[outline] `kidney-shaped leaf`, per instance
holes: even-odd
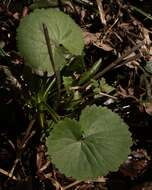
[[[63,55],[61,45],[71,53],[75,55],[81,55],[84,45],[82,37],[82,33],[80,28],[71,18],[71,17],[63,13],[63,12],[52,9],[37,9],[29,15],[23,18],[21,21],[17,31],[17,42],[18,48],[21,53],[24,57],[27,65],[31,67],[35,71],[39,73],[48,72],[50,75],[54,73],[51,65],[46,42],[44,34],[43,25],[45,24],[48,30],[50,40],[50,44],[52,48],[53,55],[54,61],[58,68],[65,64],[65,60]]]
[[[117,171],[121,163],[127,159],[127,157],[130,152],[130,147],[132,142],[129,130],[128,132],[128,127],[118,115],[110,110],[106,108],[100,107],[94,105],[86,108],[82,111],[79,122],[74,120],[66,118],[55,125],[50,135],[47,140],[48,150],[53,162],[59,170],[67,176],[71,176],[79,180],[92,179],[98,176],[106,175],[109,171]]]

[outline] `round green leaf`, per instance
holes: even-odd
[[[118,115],[110,110],[106,108],[100,107],[94,105],[86,108],[82,111],[79,122],[71,119],[66,118],[55,125],[50,135],[47,140],[48,150],[49,154],[52,158],[53,162],[59,170],[67,176],[71,176],[79,180],[83,180],[90,179],[105,175],[109,172],[118,170],[120,164],[127,159],[127,157],[130,152],[130,147],[132,142],[129,130],[128,132],[128,127]]]
[[[48,30],[50,40],[50,44],[52,49],[54,62],[57,68],[61,67],[65,64],[65,60],[63,52],[64,48],[72,54],[77,55],[81,55],[84,45],[82,34],[80,27],[67,15],[60,11],[52,9],[37,9],[29,15],[23,18],[21,21],[17,31],[17,45],[19,50],[24,57],[27,65],[31,67],[35,71],[38,73],[47,72],[51,75],[53,71],[49,56],[46,42],[43,29],[43,24],[45,24]]]

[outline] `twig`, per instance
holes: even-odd
[[[139,49],[144,43],[145,42],[141,43],[140,44],[135,46],[129,51],[124,55],[119,58],[111,64],[104,69],[103,69],[101,73],[98,73],[95,77],[95,79],[97,79],[102,76],[104,75],[102,74],[104,74],[113,68],[118,64],[124,60],[125,60],[126,56],[127,57],[132,53]]]
[[[49,175],[45,175],[46,178],[50,180],[51,180],[51,181],[56,188],[56,189],[65,190],[60,183]]]
[[[105,14],[103,9],[102,0],[96,0],[96,1],[98,8],[101,22],[101,24],[106,25]]]
[[[29,136],[25,139],[24,143],[23,143],[21,148],[24,149],[27,145],[30,139],[35,135],[36,131],[35,130],[31,132]]]
[[[12,178],[14,171],[17,165],[21,160],[20,159],[22,152],[25,148],[30,139],[32,138],[35,133],[35,131],[30,132],[32,131],[31,130],[35,122],[35,119],[31,120],[29,124],[24,138],[23,141],[18,149],[18,153],[13,165],[13,166],[9,173],[9,177],[10,177]]]
[[[119,16],[114,22],[108,29],[105,33],[103,37],[102,36],[102,41],[104,41],[107,36],[110,32],[112,28],[116,25],[120,18]]]
[[[125,61],[126,58],[132,53],[139,49],[144,43],[145,42],[141,42],[141,43],[135,46],[129,51],[127,53],[116,60],[108,66],[105,68],[95,76],[94,77],[93,79],[97,80],[97,79],[101,77],[107,72],[114,68],[116,66],[123,61]],[[83,89],[87,87],[90,83],[89,81],[88,83],[87,83],[80,87]]]
[[[11,176],[9,172],[6,171],[1,168],[0,169],[0,173],[8,177],[14,179],[12,180],[16,180],[18,179],[14,176]]]
[[[118,100],[118,98],[114,96],[110,95],[106,93],[100,92],[99,95],[104,96],[110,98],[114,100]],[[98,94],[97,93],[97,95],[98,95]]]
[[[126,58],[123,62],[113,68],[117,68],[122,67],[122,66],[127,64],[127,63],[137,59],[141,57],[141,56],[140,52],[139,54],[133,56],[128,58],[127,60]]]
[[[93,3],[89,0],[71,0],[74,1],[76,3],[81,4],[79,5],[84,5],[93,6]]]
[[[76,185],[77,185],[83,181],[76,181],[64,187],[64,190],[66,190]]]
[[[20,159],[22,152],[31,138],[33,137],[36,132],[37,131],[32,131],[29,137],[26,139],[25,140],[21,146],[21,149],[20,147],[19,152],[16,159],[15,160],[12,168],[10,172],[9,173],[9,177],[12,177],[15,169],[18,163],[21,162],[21,159]]]
[[[11,178],[12,178],[14,171],[16,167],[20,160],[20,158],[16,158],[14,162],[13,166],[9,173],[8,177]]]
[[[40,174],[41,173],[48,168],[48,166],[52,163],[49,161],[47,161],[46,164],[43,165],[39,170]]]
[[[9,0],[7,4],[7,9],[8,9],[12,0]]]
[[[34,119],[33,118],[30,122],[26,131],[26,133],[24,137],[24,141],[23,139],[24,142],[30,134],[31,131],[34,124],[36,120]]]
[[[50,39],[47,27],[43,22],[42,27],[43,25],[43,30],[46,43],[48,50],[49,57],[51,62],[52,67],[56,78],[58,91],[58,99],[60,99],[60,92],[61,94],[60,89],[60,85],[61,87],[60,80],[61,82],[60,76],[60,72],[57,68],[56,70],[55,61],[54,63],[52,48],[50,43]]]

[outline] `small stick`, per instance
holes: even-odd
[[[103,70],[102,72],[97,74],[95,77],[95,79],[99,78],[100,77],[104,75],[102,74],[104,74],[116,66],[116,65],[124,60],[125,60],[125,58],[129,56],[132,52],[134,52],[140,48],[143,44],[145,42],[141,43],[138,45],[137,45],[134,47],[124,55],[119,58],[111,64],[104,69]]]
[[[99,12],[100,16],[101,24],[106,25],[105,15],[104,12],[102,2],[102,0],[96,0]]]
[[[27,145],[29,141],[36,133],[35,129],[34,131],[32,131],[28,137],[27,137],[22,145],[21,149],[24,149]]]
[[[49,175],[46,174],[45,177],[50,180],[51,180],[51,181],[56,188],[56,189],[65,190],[57,180],[53,178]]]
[[[98,94],[109,98],[110,98],[114,100],[118,100],[118,98],[114,96],[112,96],[108,94],[101,92]]]
[[[102,39],[102,41],[105,40],[105,39],[110,32],[112,28],[116,25],[120,18],[118,17],[115,21],[108,29],[105,33]]]
[[[25,143],[26,138],[29,136],[33,126],[36,120],[34,119],[32,119],[29,124],[25,134],[23,142],[24,141]]]
[[[141,42],[141,43],[135,46],[129,51],[127,53],[116,60],[108,66],[105,68],[92,79],[96,79],[95,80],[97,79],[104,75],[104,74],[112,69],[116,66],[123,61],[126,61],[126,57],[127,57],[132,53],[139,49],[144,43],[145,42]],[[82,88],[82,89],[87,87],[90,83],[89,81],[88,83],[87,83],[80,87]]]
[[[43,28],[44,35],[48,50],[48,52],[51,63],[54,73],[56,74],[55,61],[54,63],[52,48],[50,43],[50,39],[47,27],[44,23],[42,24]]]
[[[54,63],[52,48],[50,43],[50,39],[47,27],[43,22],[42,27],[43,25],[43,30],[46,43],[48,50],[49,57],[51,62],[54,73],[56,78],[58,91],[58,100],[60,97],[60,92],[61,94],[60,89],[60,80],[61,82],[60,76],[60,72],[57,68],[56,70],[55,61]]]
[[[9,178],[12,178],[14,171],[17,165],[20,161],[20,158],[16,158],[16,160],[15,160],[12,168],[8,175]]]
[[[141,56],[141,54],[136,54],[138,55],[135,55],[131,57],[129,57],[129,58],[124,60],[123,62],[113,68],[118,68],[122,66],[127,64],[127,63],[140,58]]]
[[[77,185],[83,181],[76,181],[64,187],[64,190],[66,190],[76,185]]]
[[[9,177],[12,178],[14,171],[18,163],[22,161],[20,159],[22,152],[31,138],[34,136],[35,132],[36,131],[32,131],[31,133],[31,130],[35,122],[35,119],[34,119],[32,120],[31,120],[28,126],[28,128],[26,132],[25,136],[22,143],[18,149],[18,151],[19,151],[17,156],[15,160],[12,168],[9,173]]]
[[[4,175],[13,179],[13,180],[17,180],[18,179],[14,176],[11,176],[9,172],[6,171],[1,168],[0,169],[0,173]]]

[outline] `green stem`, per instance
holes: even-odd
[[[39,115],[39,119],[40,125],[43,129],[44,127],[44,113],[39,113],[38,117]]]
[[[55,79],[54,78],[48,86],[47,89],[46,89],[44,94],[43,97],[44,99],[46,97],[49,91],[54,84],[55,83]]]
[[[43,103],[45,107],[49,113],[52,117],[53,121],[56,123],[60,120],[60,116],[54,111],[55,110],[51,108],[47,103]]]
[[[82,85],[83,84],[96,74],[100,67],[102,62],[102,59],[99,59],[98,61],[93,64],[93,65],[88,71],[84,72],[79,81],[78,85]]]

